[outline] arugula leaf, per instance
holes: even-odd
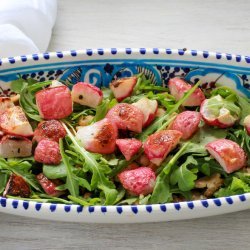
[[[94,123],[103,119],[103,117],[104,119],[109,109],[110,105],[110,100],[108,99],[105,100],[103,100],[101,104],[96,107],[96,113],[94,119],[93,118],[92,123]]]
[[[139,196],[139,205],[144,205],[148,204],[149,201],[151,197],[151,194],[150,194],[146,196],[142,195]]]
[[[152,82],[149,78],[148,80],[142,72],[141,74],[137,75],[137,82],[135,86],[133,91],[134,95],[137,95],[141,93],[142,92],[154,91],[155,92],[164,92],[168,91],[168,88],[162,86],[158,86],[153,83]]]
[[[9,174],[5,173],[2,173],[1,171],[0,176],[0,193],[1,195],[4,191],[9,177]]]
[[[41,82],[30,85],[26,82],[20,92],[20,99],[19,101],[20,105],[26,114],[28,116],[32,119],[36,121],[40,121],[42,120],[40,116],[36,105],[35,98],[35,93],[40,90],[44,87],[49,85],[53,82],[49,81],[46,81],[48,82]]]
[[[249,192],[250,192],[250,188],[249,184],[248,184],[241,179],[237,178],[238,177],[233,177],[232,180],[231,184],[227,187],[219,189],[220,190],[215,193],[215,197],[220,197],[233,195],[246,193]]]
[[[60,138],[59,145],[60,151],[64,165],[66,166],[67,175],[66,180],[66,186],[69,191],[71,195],[76,196],[80,195],[79,194],[79,184],[76,179],[74,173],[73,175],[72,167],[69,161],[69,159],[65,152],[63,144],[63,140],[61,139]]]
[[[15,196],[7,195],[7,198],[11,198],[20,200],[33,201],[44,203],[59,203],[68,204],[72,204],[72,202],[61,198],[56,197],[52,197],[46,194],[42,194],[36,195],[38,194],[34,194],[30,197],[32,198],[26,198]]]
[[[62,161],[60,164],[56,166],[52,165],[48,165],[44,164],[43,167],[43,172],[46,177],[50,179],[55,179],[62,178],[67,176],[67,170],[65,165]]]
[[[169,186],[170,178],[170,173],[177,162],[178,159],[184,154],[188,147],[190,143],[186,141],[182,146],[178,152],[171,158],[169,162],[165,163],[160,173],[156,178],[156,182],[152,195],[150,199],[150,203],[163,203],[168,202],[172,199],[172,195],[170,191],[170,184]]]
[[[195,174],[186,167],[189,165],[193,165],[197,166],[198,164],[198,163],[191,154],[190,156],[188,156],[186,160],[183,164],[173,171],[170,177],[170,184],[172,185],[176,185],[178,182],[178,186],[181,191],[189,191],[194,188],[195,184],[195,180],[197,179],[197,175]],[[196,173],[198,170],[197,168],[197,170]]]
[[[170,123],[169,119],[173,118],[172,115],[176,112],[177,112],[180,107],[192,94],[198,87],[200,85],[201,81],[198,81],[190,90],[186,92],[180,100],[169,110],[167,110],[167,113],[161,117],[157,119],[155,119],[153,123],[142,132],[138,137],[139,140],[145,141],[148,136],[153,133],[157,130],[158,131],[165,129],[168,124]]]
[[[89,191],[93,190],[91,188],[91,186],[87,180],[78,176],[75,176],[77,183],[78,181],[79,186],[80,186],[87,189]]]
[[[8,170],[9,171],[17,175],[22,177],[28,184],[36,190],[40,192],[42,192],[42,190],[35,176],[35,175],[30,172],[30,167],[31,169],[32,164],[27,161],[23,160],[8,159],[10,160],[6,161],[4,158],[0,158],[0,169]]]
[[[162,171],[157,177],[155,186],[152,194],[150,198],[150,202],[151,204],[164,203],[171,201],[172,197],[172,195],[170,191],[169,178],[169,176],[167,175]]]
[[[205,146],[206,144],[215,140],[218,139],[226,138],[227,134],[227,130],[225,129],[218,129],[212,128],[206,125],[203,125],[196,134],[191,138],[189,146],[185,153],[189,153],[202,154],[206,155],[207,153]]]
[[[113,182],[108,179],[105,175],[103,171],[100,170],[100,168],[101,164],[97,162],[97,157],[101,157],[99,156],[91,153],[85,150],[79,143],[64,123],[63,124],[63,125],[68,135],[74,146],[75,152],[79,153],[79,155],[81,155],[84,160],[85,164],[89,169],[92,173],[91,186],[92,188],[96,188],[96,187],[100,189],[104,192],[106,198],[105,203],[107,205],[113,205],[116,200],[118,193]]]
[[[212,95],[217,95],[217,94],[221,95],[224,98],[238,104],[239,107],[240,105],[241,111],[241,115],[240,124],[243,125],[244,118],[248,115],[250,115],[250,107],[248,99],[237,94],[235,91],[228,87],[224,86],[219,86],[221,87],[218,87],[211,92]]]
[[[234,141],[242,147],[247,154],[248,156],[248,163],[250,163],[250,137],[247,133],[245,129],[241,127],[242,128],[234,129],[235,128],[229,129],[229,131],[227,137],[229,139]]]
[[[75,197],[71,195],[70,196],[69,194],[68,199],[83,206],[89,206],[100,205],[101,203],[101,199],[99,198],[89,198],[85,199],[81,197]]]
[[[126,191],[123,187],[119,187],[121,188],[118,188],[118,194],[115,202],[113,203],[115,204],[119,203],[124,197],[126,193]]]
[[[135,203],[138,199],[138,197],[132,197],[128,198],[119,202],[117,205],[131,205]]]
[[[25,80],[21,78],[21,76],[18,78],[20,79],[14,80],[11,82],[11,86],[10,87],[12,91],[19,94],[22,90],[22,89],[28,85],[31,85],[37,83],[37,80],[36,80],[32,78],[27,79]]]
[[[249,101],[245,98],[240,96],[237,96],[239,105],[241,108],[241,115],[240,124],[243,125],[245,117],[249,115],[250,115],[250,105]]]

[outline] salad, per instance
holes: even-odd
[[[52,202],[83,205],[150,204],[173,202],[220,197],[250,192],[250,170],[249,166],[250,152],[250,107],[248,99],[237,94],[234,90],[218,84],[212,88],[201,89],[201,81],[194,84],[181,78],[171,78],[167,87],[155,85],[141,73],[132,77],[116,79],[110,83],[110,88],[98,88],[86,82],[79,82],[74,85],[68,82],[51,81],[37,82],[32,79],[18,79],[11,83],[12,95],[0,96],[0,196],[43,202]]]

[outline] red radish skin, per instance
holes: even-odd
[[[245,117],[244,120],[244,126],[246,130],[248,135],[250,135],[250,115],[249,115]]]
[[[27,157],[32,155],[32,144],[31,140],[21,136],[6,135],[2,137],[2,138],[0,141],[0,157],[6,158],[21,157]]]
[[[44,119],[47,120],[57,119],[56,120],[65,118],[71,114],[73,110],[73,106],[72,101],[70,90],[65,86],[58,86],[60,87],[49,88],[42,90],[38,91],[35,96],[36,98],[36,102],[40,116]]]
[[[206,104],[207,106],[208,99],[207,99],[203,101],[200,108],[200,111],[202,118],[207,125],[211,126],[215,126],[221,128],[225,128],[232,127],[235,123],[237,119],[232,118],[230,114],[229,113],[228,118],[222,116],[218,117],[211,116],[207,110]]]
[[[184,79],[178,78],[172,78],[171,80],[170,78],[168,85],[170,92],[170,94],[174,96],[177,101],[181,99],[183,97],[184,93],[191,89],[192,87],[191,85],[187,83]],[[205,98],[205,96],[201,89],[197,88],[194,92],[182,105],[185,106],[200,106],[202,102]]]
[[[134,106],[135,105],[125,103],[121,103],[116,105],[112,108],[109,111],[106,116],[108,118],[113,121],[116,125],[118,129],[125,130],[129,130],[138,133],[140,133],[142,130],[144,116],[141,110]]]
[[[5,112],[8,108],[14,107],[14,103],[10,100],[12,99],[8,97],[0,97],[0,115]]]
[[[118,135],[118,131],[116,126],[114,122],[113,122],[109,119],[105,118],[105,119],[88,126],[81,127],[78,129],[76,137],[79,139],[85,149],[91,152],[95,153],[106,154],[110,154],[114,152],[115,150],[116,144],[116,140]]]
[[[17,196],[21,197],[26,198],[30,197],[31,193],[30,187],[22,177],[14,174],[11,174],[4,191],[3,194],[4,198],[7,195],[13,196]]]
[[[64,193],[64,192],[55,189],[60,185],[60,182],[57,180],[53,180],[53,181],[48,179],[43,173],[41,173],[37,175],[36,178],[42,187],[43,189],[46,193],[47,194],[53,197],[58,197]]]
[[[5,133],[9,134],[22,136],[27,137],[29,137],[33,135],[33,130],[21,107],[17,106],[13,106],[15,107],[8,108],[5,112],[0,115],[0,127]]]
[[[103,94],[101,90],[97,87],[85,82],[79,82],[73,86],[72,91],[72,96],[73,102],[90,107],[95,108],[102,102],[103,98]]]
[[[154,119],[155,119],[158,108],[158,104],[156,100],[151,100],[145,97],[144,97],[140,99],[140,100],[132,104],[141,110],[144,116],[143,125],[143,127],[146,127],[150,125]]]
[[[48,120],[50,121],[46,121],[40,122],[34,132],[33,142],[34,141],[35,141],[39,142],[44,139],[49,139],[55,141],[59,143],[59,139],[62,138],[64,138],[66,135],[66,131],[60,122],[56,120]]]
[[[189,139],[191,137],[197,132],[199,124],[201,120],[201,116],[199,112],[193,111],[185,111],[181,113],[177,115],[177,116],[173,122],[169,127],[169,129],[174,130],[180,131],[182,134],[182,139],[185,140]]]
[[[38,144],[35,150],[34,157],[35,161],[46,164],[51,165],[58,165],[61,161],[61,156],[60,152],[59,145],[57,142],[49,140],[50,139],[42,139]]]
[[[148,137],[144,144],[144,150],[147,157],[151,162],[158,166],[159,166],[169,153],[172,150],[176,147],[180,140],[182,136],[182,132],[175,130],[162,130],[164,131],[160,131],[153,134]]]
[[[138,152],[142,146],[142,142],[136,139],[132,138],[133,139],[118,139],[116,140],[116,144],[124,156],[127,161],[129,161],[134,155],[138,153]]]
[[[136,86],[137,81],[137,77],[129,77],[127,78],[123,78],[115,80],[110,83],[110,88],[112,91],[114,95],[118,102],[120,102],[131,95],[133,91],[135,84]]]
[[[216,159],[227,173],[231,173],[240,169],[246,166],[246,160],[247,158],[245,153],[243,149],[236,143],[230,140],[226,139],[219,139],[212,142],[208,143],[205,147],[210,154]]]
[[[155,185],[156,177],[156,176],[152,169],[147,167],[141,167],[131,170],[126,170],[122,172],[118,175],[118,177],[124,188],[132,194],[137,196],[142,195],[146,195],[152,193]]]

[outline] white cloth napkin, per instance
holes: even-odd
[[[55,23],[57,10],[57,0],[0,0],[0,57],[6,57],[33,53],[44,52],[47,50],[50,40],[53,27]]]

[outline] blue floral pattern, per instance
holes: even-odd
[[[20,77],[24,79],[32,78],[38,81],[55,80],[53,79],[63,80],[64,82],[74,84],[80,81],[88,82],[99,87],[103,86],[108,87],[110,82],[115,79],[125,77],[129,77],[136,74],[144,73],[148,79],[150,79],[154,84],[167,86],[169,79],[175,77],[182,77],[191,82],[195,83],[201,79],[203,88],[208,88],[212,87],[217,83],[231,87],[237,90],[238,92],[250,97],[250,73],[235,73],[231,71],[213,68],[207,68],[203,66],[197,67],[188,66],[182,67],[178,65],[170,65],[165,63],[161,63],[128,62],[115,63],[106,61],[108,62],[97,64],[85,65],[63,68],[37,70],[31,70],[22,74],[13,74],[0,76],[0,95],[5,95],[10,92],[8,84],[4,85],[3,82],[9,82]],[[7,86],[9,90],[5,90]]]

